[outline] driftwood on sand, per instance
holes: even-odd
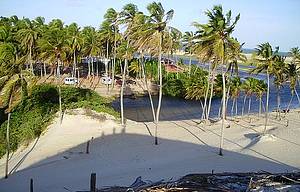
[[[123,186],[123,187],[116,186],[97,189],[97,192],[166,192],[172,192],[183,191],[188,192],[201,191],[217,191],[221,192],[238,191],[243,191],[247,192],[256,191],[281,191],[282,188],[286,191],[300,191],[300,172],[290,173],[278,173],[274,174],[264,171],[253,173],[234,173],[202,174],[190,174],[183,177],[177,180],[173,181],[166,181],[162,180],[155,182],[144,180],[140,177],[137,178],[132,185],[127,187]]]

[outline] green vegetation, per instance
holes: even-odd
[[[11,150],[16,150],[20,144],[26,144],[36,137],[38,137],[47,126],[52,121],[59,109],[58,90],[54,85],[44,84],[33,87],[31,94],[25,99],[11,112],[10,131]],[[71,87],[62,87],[62,97],[63,109],[87,108],[99,112],[105,112],[119,118],[119,114],[110,106],[111,100],[106,98],[101,97],[96,93],[88,89],[83,89]],[[5,155],[5,138],[7,121],[0,126],[0,156]]]

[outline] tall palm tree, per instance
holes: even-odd
[[[123,70],[122,75],[122,83],[120,97],[121,118],[121,122],[122,126],[125,126],[124,115],[124,102],[123,104],[124,91],[126,80],[126,73],[128,64],[128,60],[129,60],[131,55],[130,52],[131,52],[133,48],[131,45],[131,41],[130,36],[132,29],[133,21],[135,16],[138,12],[138,9],[136,5],[132,4],[126,4],[120,13],[120,23],[125,25],[127,27],[124,36],[126,45],[125,47],[124,43],[122,47],[126,48],[125,51],[124,59],[125,61]]]
[[[257,63],[256,66],[257,67],[250,72],[253,73],[257,73],[266,72],[267,78],[267,94],[265,112],[265,122],[263,134],[266,134],[268,121],[269,105],[270,82],[270,75],[272,75],[274,71],[274,67],[276,58],[278,56],[279,48],[280,47],[276,47],[274,51],[269,43],[262,43],[256,48],[257,56],[255,59]]]
[[[82,46],[83,42],[82,36],[80,32],[80,27],[75,23],[73,23],[69,25],[66,30],[67,32],[67,43],[71,53],[72,53],[73,57],[73,66],[72,77],[74,77],[76,76],[77,64],[77,60],[78,54]]]
[[[101,41],[100,34],[92,27],[84,27],[81,34],[82,36],[83,42],[82,51],[82,55],[87,58],[91,58],[100,55],[102,51],[101,46]],[[91,71],[90,60],[88,60],[88,78],[91,74]]]
[[[158,145],[157,129],[159,121],[161,105],[162,97],[162,66],[161,61],[162,55],[163,39],[163,35],[166,31],[168,22],[172,19],[174,12],[174,10],[172,9],[166,12],[163,7],[161,3],[153,2],[147,6],[147,9],[150,15],[149,18],[149,22],[145,25],[147,25],[147,29],[148,30],[144,31],[143,38],[146,38],[146,42],[156,42],[158,59],[158,63],[159,85],[159,96],[158,103],[155,121],[156,119],[155,128],[155,145]]]
[[[219,155],[222,156],[225,123],[226,101],[226,92],[225,71],[223,68],[226,63],[226,57],[228,48],[229,49],[235,45],[235,40],[231,36],[232,33],[240,17],[239,13],[233,20],[231,10],[224,15],[223,11],[222,6],[218,6],[214,6],[212,10],[209,10],[205,12],[208,17],[208,23],[203,25],[199,24],[193,24],[198,28],[199,32],[200,39],[198,42],[198,53],[200,57],[205,59],[209,61],[213,64],[212,69],[214,70],[217,65],[221,65],[222,71],[223,90],[222,107],[222,124],[220,142],[220,146]]]
[[[38,32],[31,21],[30,20],[26,18],[27,19],[23,19],[24,24],[25,27],[19,30],[18,29],[17,36],[20,40],[21,44],[22,47],[28,51],[28,58],[27,63],[28,61],[30,65],[30,69],[32,73],[33,74],[34,74],[33,63],[32,56],[33,58],[33,51],[34,51],[36,47],[36,43],[38,38]]]
[[[45,61],[52,64],[55,68],[56,65],[56,70],[57,80],[59,95],[59,102],[60,120],[62,120],[62,106],[61,97],[60,76],[60,67],[62,66],[63,62],[61,62],[65,60],[67,54],[67,50],[66,31],[64,28],[63,23],[62,21],[58,19],[53,19],[49,24],[49,28],[38,42],[38,47],[40,51],[40,57]]]
[[[189,76],[191,72],[191,63],[192,57],[191,59],[193,52],[193,48],[195,35],[193,31],[188,31],[187,33],[186,31],[183,37],[183,43],[185,47],[186,52],[189,54]]]

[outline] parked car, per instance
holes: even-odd
[[[78,83],[78,82],[77,78],[73,77],[68,77],[64,79],[64,84],[69,85],[73,85]]]
[[[105,77],[101,77],[101,83],[104,84],[108,85],[112,84],[112,79],[109,77],[103,76]]]

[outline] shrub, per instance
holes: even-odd
[[[10,129],[10,144],[11,150],[16,150],[20,144],[28,144],[33,139],[39,136],[50,123],[59,109],[58,88],[49,84],[42,84],[34,87],[31,92],[31,95],[24,100],[15,108],[11,114]],[[61,91],[62,99],[62,105],[63,109],[70,108],[68,109],[81,108],[86,108],[94,110],[98,112],[104,112],[119,118],[119,114],[111,107],[111,100],[101,97],[95,92],[88,89],[84,89],[72,87],[62,87]],[[0,157],[5,154],[6,144],[6,134],[7,120],[0,127]]]

